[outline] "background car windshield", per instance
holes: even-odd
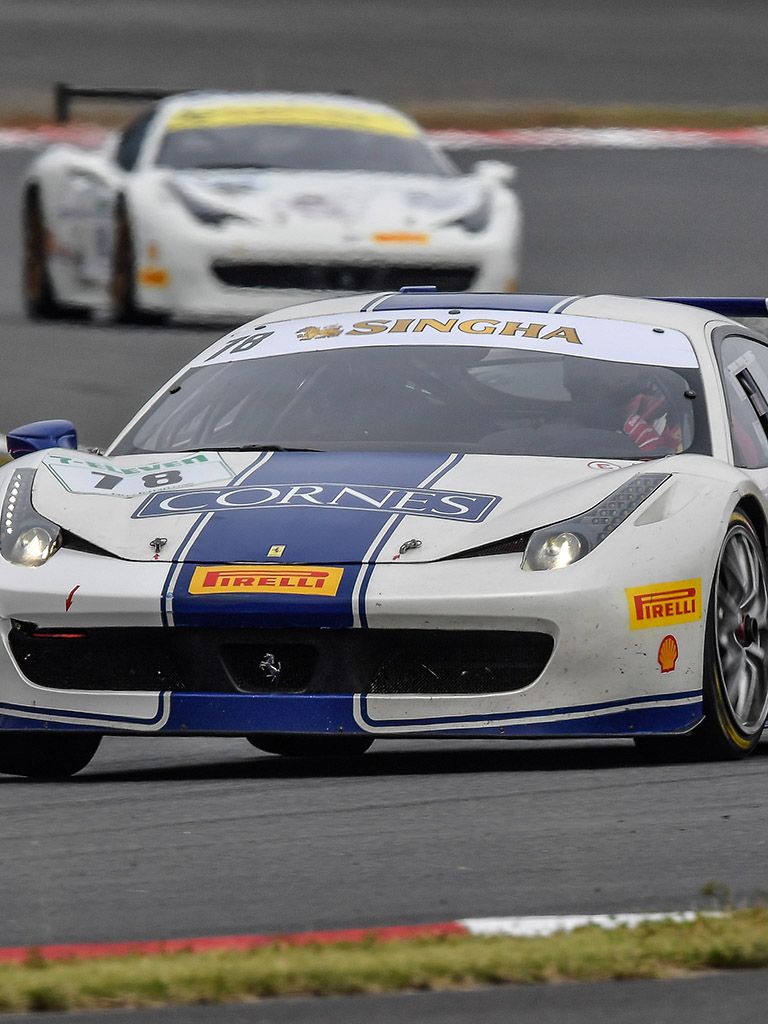
[[[657,457],[683,451],[710,452],[702,400],[698,372],[499,348],[403,345],[310,351],[193,368],[164,394],[111,453],[122,454],[264,445],[326,450],[443,451],[622,459]]]
[[[245,167],[324,171],[364,171],[453,176],[458,173],[448,158],[421,139],[374,132],[278,125],[239,125],[235,126],[200,128],[169,132],[164,137],[156,161],[158,165],[177,169]]]

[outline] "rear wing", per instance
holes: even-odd
[[[65,83],[56,83],[54,87],[54,115],[56,123],[63,124],[69,122],[72,102],[76,99],[83,99],[126,102],[145,101],[157,101],[182,92],[191,91],[178,89],[170,90],[147,88],[135,88],[125,89],[71,86]]]
[[[757,318],[768,318],[768,298],[764,297],[691,297],[647,296],[649,298],[703,308],[734,319]]]

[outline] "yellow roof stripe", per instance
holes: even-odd
[[[294,126],[370,132],[405,137],[416,137],[419,133],[417,128],[407,120],[394,113],[384,113],[352,108],[316,105],[241,105],[209,107],[191,107],[180,110],[169,118],[166,128],[168,132],[196,129],[256,125]]]

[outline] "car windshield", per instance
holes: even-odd
[[[158,165],[178,169],[229,168],[264,168],[321,171],[361,171],[429,175],[445,177],[455,176],[458,172],[448,158],[417,135],[408,137],[378,132],[299,126],[251,124],[229,126],[191,128],[167,132],[162,141],[156,161]]]
[[[682,370],[496,347],[436,345],[362,346],[284,354],[192,368],[163,393],[110,453],[114,455],[258,446],[316,450],[439,451],[610,459],[653,458],[684,451],[709,452],[709,441],[698,370]]]

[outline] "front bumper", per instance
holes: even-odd
[[[526,737],[571,736],[625,736],[688,731],[700,720],[704,617],[673,627],[680,654],[672,671],[662,671],[658,653],[670,626],[630,630],[625,589],[669,579],[670,554],[651,554],[641,566],[630,571],[615,552],[595,553],[564,571],[524,573],[514,555],[413,565],[380,565],[372,573],[366,595],[368,629],[292,630],[288,606],[284,629],[259,630],[258,603],[249,605],[254,629],[239,629],[238,640],[253,649],[240,655],[241,682],[230,664],[227,685],[184,684],[187,675],[170,659],[176,682],[160,677],[152,690],[129,684],[130,658],[114,657],[97,687],[83,662],[82,684],[70,670],[57,687],[55,676],[42,677],[13,638],[14,622],[34,623],[42,631],[76,634],[104,630],[141,632],[149,665],[171,636],[187,632],[198,642],[205,626],[162,626],[159,597],[169,565],[111,560],[107,574],[99,557],[61,551],[45,566],[35,570],[4,566],[0,616],[0,728],[87,728],[103,732],[243,735],[256,732],[363,733],[374,735]],[[322,685],[306,676],[271,692],[254,662],[270,652],[279,663],[289,647],[323,646],[327,654]],[[483,674],[495,650],[498,663],[503,663],[504,636],[526,633],[550,638],[539,665],[511,664],[509,656],[500,671]],[[453,667],[445,685],[429,693],[428,679],[444,636],[445,664]],[[425,670],[418,690],[405,691],[415,663]],[[63,605],[75,579],[83,580],[69,611]],[[38,642],[77,645],[82,639],[65,636]],[[672,570],[682,579],[695,575],[684,561]],[[382,652],[390,667],[390,682],[381,685]],[[456,644],[463,641],[465,663],[454,665]],[[430,651],[419,642],[428,637]]]
[[[496,229],[473,237],[456,228],[435,233],[426,245],[376,244],[367,240],[346,241],[332,238],[310,243],[300,236],[279,239],[267,237],[255,243],[253,232],[237,225],[221,228],[204,228],[189,224],[183,234],[169,227],[163,242],[151,241],[160,252],[156,263],[137,262],[137,300],[142,308],[189,317],[249,318],[281,307],[324,297],[374,291],[397,291],[401,286],[434,284],[442,290],[508,291],[518,274],[517,242]]]

